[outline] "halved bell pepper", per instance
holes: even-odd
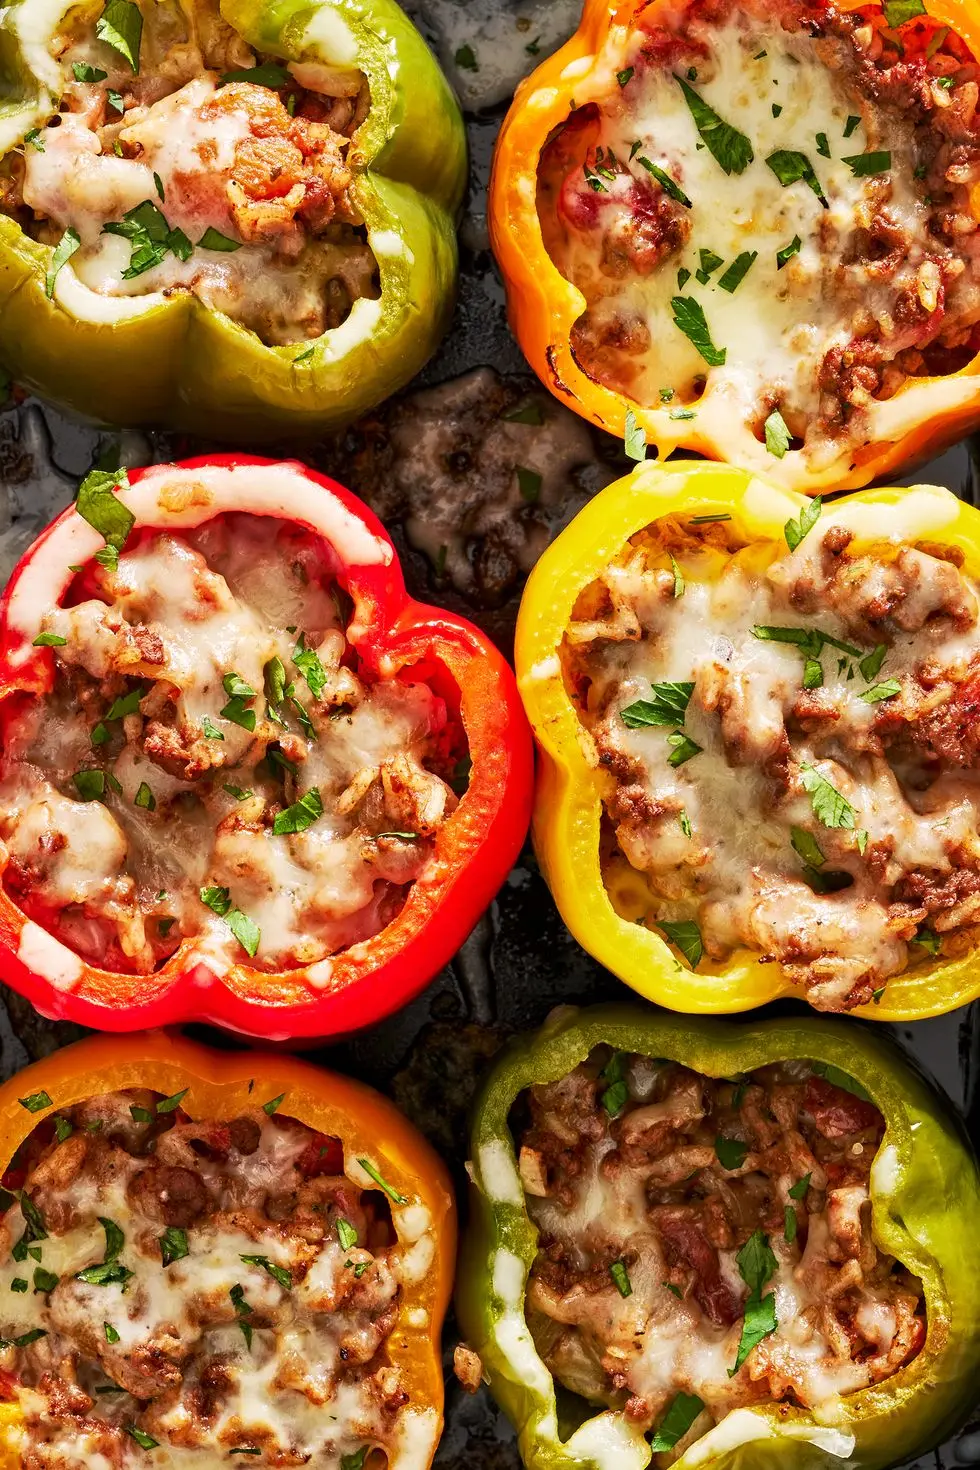
[[[153,975],[115,973],[90,965],[22,913],[6,890],[0,889],[0,978],[30,999],[40,1012],[113,1032],[189,1020],[203,1020],[266,1039],[328,1036],[369,1024],[405,1005],[454,954],[500,886],[526,837],[532,785],[532,745],[512,673],[500,654],[478,630],[454,615],[416,603],[407,594],[396,554],[378,518],[343,487],[301,465],[228,455],[133,470],[113,492],[134,518],[132,528],[192,528],[230,511],[283,518],[323,536],[338,562],[337,581],[355,605],[347,636],[365,670],[391,678],[410,668],[441,695],[465,739],[471,766],[459,804],[436,832],[432,856],[394,918],[378,933],[314,965],[273,974],[251,966],[246,953],[229,965],[187,938]],[[0,720],[9,701],[46,695],[55,678],[52,649],[34,644],[44,612],[62,601],[78,568],[91,560],[106,544],[104,534],[70,507],[44,531],[17,566],[0,602]]]
[[[252,444],[288,435],[311,435],[346,424],[400,388],[421,368],[443,336],[452,310],[457,268],[455,221],[467,176],[465,137],[459,108],[434,58],[395,0],[221,0],[221,16],[255,51],[292,62],[361,69],[370,84],[370,113],[353,135],[348,158],[354,177],[351,198],[363,217],[380,276],[380,300],[358,299],[346,321],[308,344],[265,346],[256,334],[220,313],[208,310],[193,293],[113,298],[94,294],[78,282],[68,263],[58,275],[52,298],[45,293],[53,248],[30,240],[14,220],[0,215],[0,361],[18,382],[81,413],[116,424],[160,423]],[[0,157],[10,152],[58,110],[58,71],[46,47],[72,7],[64,0],[39,13],[30,0],[18,0],[0,17],[0,77],[5,97],[0,114]],[[86,0],[94,20],[103,7]]]
[[[890,1045],[858,1027],[821,1019],[783,1019],[749,1026],[690,1020],[622,1006],[578,1010],[559,1008],[537,1033],[515,1039],[494,1068],[477,1103],[471,1143],[472,1213],[464,1240],[456,1303],[461,1328],[480,1358],[491,1390],[517,1430],[519,1447],[528,1470],[641,1470],[651,1462],[651,1444],[623,1411],[611,1409],[591,1415],[583,1399],[565,1422],[556,1405],[555,1383],[537,1351],[525,1318],[524,1297],[539,1235],[528,1214],[508,1117],[519,1094],[534,1085],[562,1079],[602,1044],[623,1052],[671,1060],[705,1076],[724,1079],[791,1058],[824,1063],[859,1083],[885,1118],[886,1131],[870,1177],[874,1243],[921,1279],[928,1327],[922,1350],[893,1376],[844,1398],[828,1423],[786,1400],[737,1410],[692,1444],[676,1463],[676,1470],[710,1466],[718,1470],[831,1470],[876,1470],[920,1453],[955,1428],[973,1403],[980,1356],[980,1285],[963,1252],[980,1200],[978,1166],[950,1111]]]
[[[573,353],[572,329],[587,307],[584,294],[561,273],[545,246],[538,209],[538,170],[545,147],[576,111],[618,89],[610,53],[636,26],[651,27],[676,12],[668,0],[585,0],[581,23],[571,38],[520,84],[497,139],[490,190],[490,229],[494,252],[505,281],[511,326],[529,362],[549,391],[593,423],[622,439],[629,413],[662,458],[681,448],[715,459],[754,468],[783,486],[810,492],[858,488],[927,458],[970,432],[980,420],[980,355],[946,376],[908,378],[891,398],[878,404],[877,428],[868,441],[824,456],[818,466],[808,465],[802,453],[791,449],[776,460],[723,402],[699,404],[697,413],[677,413],[669,400],[645,406],[602,384],[584,370]],[[947,26],[974,56],[980,56],[980,26],[975,6],[962,0],[924,0],[882,19],[882,4],[871,0],[859,8],[877,25],[926,18],[914,44],[920,48]],[[614,106],[619,110],[629,105],[617,97]],[[620,73],[620,88],[633,71]],[[616,262],[601,267],[613,276]],[[848,0],[845,12],[859,7]]]
[[[565,686],[557,653],[579,594],[620,553],[631,536],[660,517],[674,513],[728,519],[744,542],[777,542],[785,551],[784,526],[810,502],[798,493],[778,489],[743,471],[722,465],[690,462],[659,466],[648,462],[601,492],[577,516],[541,558],[528,581],[519,614],[515,646],[519,688],[539,746],[540,757],[532,829],[538,859],[566,924],[584,948],[641,994],[658,1004],[689,1013],[738,1012],[799,992],[778,966],[741,951],[720,967],[702,959],[695,971],[681,965],[660,935],[616,911],[599,867],[603,780],[594,749]],[[881,507],[881,534],[954,546],[964,553],[966,571],[980,576],[980,512],[940,488],[866,490],[826,506],[825,515],[849,505]],[[945,1013],[980,996],[980,971],[975,946],[963,946],[955,955],[935,954],[889,980],[877,1002],[855,1008],[855,1014],[878,1020],[910,1020]]]
[[[277,1111],[342,1144],[345,1174],[361,1189],[373,1186],[359,1159],[365,1160],[390,1185],[392,1228],[406,1252],[415,1249],[426,1232],[432,1242],[428,1267],[406,1280],[399,1293],[397,1323],[386,1348],[409,1397],[403,1414],[402,1452],[391,1459],[392,1470],[428,1470],[442,1431],[444,1391],[440,1347],[441,1326],[452,1287],[456,1239],[455,1203],[447,1170],[429,1146],[393,1104],[363,1084],[288,1056],[249,1052],[222,1053],[172,1034],[153,1032],[130,1038],[93,1037],[59,1051],[19,1073],[0,1088],[0,1168],[7,1171],[17,1150],[34,1128],[73,1104],[119,1090],[148,1089],[169,1099],[180,1093],[180,1108],[192,1120],[230,1120],[280,1095]],[[0,1468],[12,1470],[21,1463],[15,1438],[22,1414],[14,1402],[0,1403]],[[11,1384],[5,1384],[0,1396],[9,1400]]]

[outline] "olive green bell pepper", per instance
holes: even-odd
[[[254,50],[290,62],[311,62],[362,70],[370,84],[370,112],[353,136],[347,158],[354,176],[351,191],[380,270],[380,301],[358,300],[344,323],[310,342],[268,347],[253,333],[184,290],[141,307],[140,298],[90,297],[68,308],[59,289],[51,300],[45,290],[54,250],[29,238],[14,220],[0,214],[0,363],[20,384],[87,416],[118,424],[159,423],[249,443],[313,434],[346,424],[404,385],[424,364],[442,337],[452,311],[457,269],[455,223],[465,183],[467,149],[459,107],[431,52],[394,0],[220,0],[221,15]],[[47,47],[69,11],[102,15],[102,0],[76,7],[67,0],[17,0],[0,11],[0,158],[6,155],[57,111],[61,79]]]
[[[472,1136],[472,1208],[457,1290],[457,1315],[468,1342],[479,1353],[491,1391],[517,1430],[519,1448],[528,1470],[641,1470],[652,1461],[651,1442],[623,1413],[576,1401],[578,1412],[568,1419],[566,1390],[556,1399],[556,1384],[536,1349],[525,1318],[525,1293],[537,1246],[537,1229],[529,1217],[507,1118],[515,1101],[530,1086],[563,1078],[603,1042],[617,1050],[670,1059],[706,1076],[726,1077],[794,1058],[828,1064],[858,1082],[885,1118],[886,1130],[871,1173],[872,1228],[876,1245],[922,1279],[928,1331],[921,1351],[892,1377],[841,1399],[839,1411],[830,1422],[786,1401],[735,1409],[683,1452],[674,1470],[830,1470],[878,1470],[922,1452],[953,1430],[975,1400],[980,1366],[980,1274],[969,1254],[980,1217],[980,1178],[975,1160],[950,1110],[887,1042],[865,1029],[815,1017],[736,1025],[611,1005],[579,1011],[563,1007],[537,1033],[517,1039],[497,1062],[478,1099]]]

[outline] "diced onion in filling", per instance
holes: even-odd
[[[603,776],[604,826],[602,858],[606,885],[618,912],[661,932],[691,965],[718,966],[745,949],[776,962],[819,1008],[837,1010],[880,999],[888,980],[912,964],[968,946],[980,913],[980,788],[976,710],[980,692],[979,588],[954,548],[856,537],[842,512],[825,528],[819,519],[792,553],[783,540],[743,546],[728,521],[700,526],[688,518],[666,517],[634,536],[614,563],[580,595],[561,650],[566,686],[591,737]]]

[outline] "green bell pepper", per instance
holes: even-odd
[[[579,1422],[559,1408],[554,1379],[539,1356],[525,1318],[527,1280],[536,1255],[537,1227],[530,1221],[507,1120],[517,1096],[532,1085],[563,1078],[603,1042],[616,1050],[672,1060],[706,1076],[728,1078],[778,1061],[805,1059],[838,1068],[863,1086],[887,1123],[870,1178],[873,1240],[922,1280],[927,1318],[926,1340],[917,1355],[890,1378],[842,1398],[831,1422],[785,1401],[732,1410],[676,1460],[675,1470],[877,1470],[931,1447],[964,1418],[975,1396],[980,1371],[980,1274],[968,1254],[980,1218],[980,1179],[975,1161],[952,1113],[885,1040],[853,1025],[806,1017],[742,1026],[611,1005],[556,1011],[538,1034],[518,1038],[496,1064],[477,1103],[472,1137],[472,1218],[464,1246],[456,1303],[462,1332],[483,1361],[483,1372],[496,1399],[518,1431],[518,1444],[528,1470],[642,1470],[652,1457],[650,1439],[619,1410],[604,1410]],[[587,1416],[591,1407],[582,1398],[574,1401]]]
[[[161,423],[247,442],[318,433],[349,422],[401,387],[422,367],[442,337],[452,311],[457,269],[455,223],[467,174],[465,138],[459,107],[426,44],[394,0],[220,0],[221,15],[254,50],[291,62],[303,61],[361,70],[369,81],[371,106],[350,144],[351,196],[362,216],[380,274],[380,300],[357,300],[345,322],[309,343],[266,347],[256,334],[182,290],[164,300],[104,297],[84,291],[45,293],[54,250],[29,238],[15,220],[0,214],[0,363],[22,385],[97,420],[123,424]],[[66,0],[19,0],[0,11],[0,157],[6,156],[58,110],[61,73],[47,48],[69,11],[102,14],[102,0],[75,8]]]

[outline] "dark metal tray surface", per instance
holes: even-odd
[[[392,532],[415,596],[462,612],[484,627],[509,656],[522,581],[549,540],[595,491],[629,468],[619,445],[552,400],[529,372],[506,323],[503,289],[488,246],[486,199],[493,142],[517,80],[570,34],[578,20],[577,0],[403,0],[456,86],[465,110],[471,154],[469,195],[460,233],[461,282],[454,322],[442,348],[411,389],[347,431],[313,446],[277,445],[333,474],[374,506]],[[528,845],[497,898],[453,961],[415,1002],[394,1017],[339,1044],[311,1052],[313,1058],[362,1078],[392,1096],[453,1166],[464,1216],[467,1115],[474,1091],[491,1055],[510,1033],[539,1024],[555,1005],[630,998],[630,993],[579,948],[562,924]],[[115,432],[80,423],[16,392],[0,411],[0,585],[41,527],[72,498],[80,478],[107,449],[132,467],[220,447],[160,432]],[[976,1144],[980,1139],[980,1002],[960,1012],[907,1027],[887,1026],[900,1046],[948,1094]],[[447,1424],[435,1464],[439,1470],[520,1470],[514,1433],[484,1388],[474,1397],[461,1392],[449,1369],[457,1332],[451,1316],[446,1328]],[[44,1020],[20,997],[0,985],[0,1074],[4,1077],[81,1035],[81,1027]],[[904,483],[938,483],[980,505],[978,445],[968,439],[906,477]],[[903,1466],[903,1470],[949,1470],[980,1465],[980,1384],[972,1422],[936,1452]],[[502,421],[500,414],[529,395],[541,406],[541,426]],[[519,462],[543,475],[535,503],[522,502],[512,469]],[[234,1040],[203,1026],[190,1029],[213,1045],[235,1046]],[[759,1014],[806,1009],[788,1002]],[[976,1252],[975,1240],[963,1239],[963,1253]]]

